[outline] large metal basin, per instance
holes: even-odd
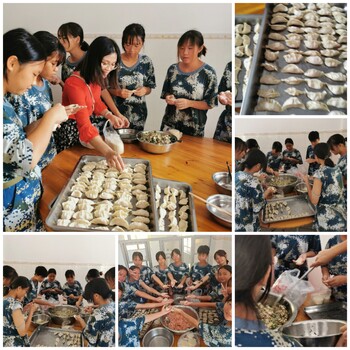
[[[58,306],[48,309],[48,312],[53,322],[58,325],[70,325],[74,323],[75,321],[74,315],[78,315],[79,313],[79,308],[75,306],[66,305],[62,306]]]
[[[155,328],[154,328],[147,332],[142,341],[142,346],[145,347],[172,347],[174,342],[174,337],[172,333],[172,332],[165,328],[159,327]]]
[[[166,321],[167,315],[165,315],[161,317],[161,322],[163,326],[172,332],[178,334],[183,334],[195,328],[193,327],[191,327],[184,330],[175,330],[171,328],[169,328]],[[176,305],[178,306],[174,306],[174,308],[180,308],[189,315],[193,317],[199,321],[199,316],[198,314],[192,307],[180,305]]]
[[[272,186],[286,194],[291,192],[293,191],[295,186],[298,182],[300,180],[296,176],[288,174],[281,174],[278,176],[268,176],[265,180],[266,185],[268,186]]]

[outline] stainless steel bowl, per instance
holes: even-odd
[[[219,193],[227,195],[232,196],[232,180],[230,177],[228,172],[217,172],[212,175],[212,178],[215,183],[217,189]]]
[[[195,328],[193,327],[183,330],[174,330],[168,327],[166,319],[167,317],[167,315],[165,315],[161,317],[161,322],[163,326],[172,332],[178,334],[183,334]],[[181,308],[184,312],[193,317],[199,321],[199,316],[198,314],[192,307],[180,305],[174,306],[176,308]]]
[[[165,328],[159,327],[158,328],[154,328],[147,332],[143,338],[142,342],[142,346],[145,347],[172,347],[174,342],[174,336],[171,331]]]
[[[121,138],[124,143],[132,143],[137,141],[137,139],[136,135],[138,131],[134,129],[117,129],[117,131]]]
[[[198,333],[194,333],[190,331],[183,334],[182,334],[178,340],[177,347],[199,347],[200,345],[200,339]]]
[[[334,320],[325,319],[321,320],[312,320],[293,323],[291,326],[283,328],[282,333],[287,336],[294,338],[298,341],[304,346],[311,347],[334,347],[336,344],[342,333],[341,334],[340,328],[346,324],[346,322],[339,320]]]
[[[79,313],[79,308],[75,306],[65,305],[63,306],[58,306],[51,308],[48,309],[48,312],[53,322],[58,325],[70,325],[74,323],[75,321],[74,315],[80,314]],[[64,313],[68,313],[69,315],[65,316]]]
[[[220,211],[214,207],[207,203],[215,204],[213,205],[215,205],[231,213],[232,213],[232,198],[233,197],[222,194],[217,194],[211,196],[207,198],[207,202],[206,206],[208,210],[213,216],[216,221],[222,225],[226,227],[231,227],[232,225],[232,214],[231,216]]]
[[[34,315],[33,315],[32,319],[32,323],[36,326],[47,326],[48,324],[51,320],[50,316],[47,315],[43,313],[38,313]]]
[[[169,152],[172,148],[174,144],[178,141],[176,137],[170,133],[158,131],[160,132],[157,133],[165,135],[169,135],[171,139],[171,143],[167,144],[159,144],[143,141],[143,140],[142,136],[150,132],[148,131],[144,131],[137,133],[137,135],[136,136],[140,146],[144,151],[155,154],[161,154]]]
[[[307,194],[308,192],[306,184],[303,182],[299,183],[295,186],[295,190],[299,193],[297,194]]]
[[[297,177],[293,175],[287,174],[281,174],[277,177],[273,176],[268,176],[265,180],[266,185],[268,186],[272,186],[278,189],[278,190],[282,190],[285,194],[293,191],[295,186],[298,182],[299,181]],[[287,181],[289,181],[291,182],[287,185],[276,185],[274,182],[276,178]]]

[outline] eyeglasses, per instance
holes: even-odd
[[[101,65],[101,66],[104,70],[105,69],[115,70],[119,68],[119,65],[115,63],[111,64],[112,63],[103,62],[102,60]]]

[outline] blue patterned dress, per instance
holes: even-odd
[[[210,274],[210,284],[211,288],[220,284],[220,282],[216,279],[216,275],[220,267],[220,265],[214,265],[216,266],[212,266]]]
[[[33,154],[33,147],[31,142],[27,139],[24,129],[27,126],[16,113],[12,105],[4,97],[3,106],[3,181],[4,185],[3,194],[3,231],[22,232],[24,231],[35,232],[45,231],[39,211],[39,201],[42,195],[41,178],[41,171],[38,165],[31,171],[31,166]],[[6,185],[6,183],[10,183],[11,180],[15,183],[11,185]]]
[[[94,310],[92,315],[90,316],[82,333],[85,339],[88,341],[89,347],[115,347],[115,302],[111,302],[100,306]]]
[[[201,322],[199,324],[199,333],[203,340],[205,344],[209,347],[232,347],[232,327],[227,325],[225,320],[223,322],[217,325],[211,325]]]
[[[329,231],[342,232],[346,231],[347,222],[346,217],[347,217],[343,193],[344,189],[343,181],[341,171],[339,167],[332,168],[327,166],[321,166],[314,174],[314,178],[320,179],[322,185],[320,197],[316,207],[316,221],[315,226],[318,231]]]
[[[18,310],[23,310],[22,305],[19,301],[11,297],[4,297],[3,300],[3,347],[30,347],[28,336],[21,337],[18,332],[14,324],[12,316],[13,311]]]
[[[235,204],[235,231],[237,232],[260,231],[259,214],[265,204],[263,189],[258,179],[249,173],[242,171],[235,172],[235,185],[236,189]]]
[[[208,275],[210,276],[211,270],[212,270],[212,266],[209,264],[203,267],[201,265],[200,267],[198,263],[196,263],[191,267],[190,271],[189,276],[193,282],[201,280],[204,277]],[[205,283],[205,284],[195,290],[203,290],[201,291],[205,294],[208,290],[210,285],[208,284],[210,283]]]
[[[313,163],[310,163],[309,166],[308,171],[308,175],[313,176],[314,172],[320,168],[320,164],[316,162]],[[307,147],[306,158],[306,159],[310,158],[315,159],[314,150],[311,144]]]
[[[302,164],[302,158],[301,153],[296,149],[291,150],[293,151],[284,150],[282,154],[283,157],[293,158],[298,160],[301,162],[298,164]],[[285,171],[289,170],[292,168],[297,168],[297,164],[292,163],[288,160],[284,160],[286,161],[283,161]]]
[[[48,300],[51,298],[56,300],[57,302],[59,299],[58,294],[49,292],[43,293],[43,290],[57,288],[63,290],[59,281],[55,280],[53,282],[49,282],[47,279],[43,281],[40,290],[40,294],[43,295],[43,294],[45,295],[45,299]]]
[[[316,254],[321,250],[320,237],[317,235],[271,235],[271,241],[272,245],[276,250],[276,256],[278,260],[275,266],[275,280],[285,271],[296,269],[300,269],[300,277],[308,270],[306,261],[302,266],[297,266],[292,260],[297,260],[300,255],[307,252],[312,251]]]
[[[180,266],[176,266],[175,263],[171,263],[168,268],[170,273],[172,274],[174,278],[177,282],[177,284],[179,284],[183,277],[189,275],[189,268],[187,264],[183,262]],[[185,284],[184,283],[184,288],[180,288],[180,289],[175,286],[173,289],[174,293],[180,293],[184,292],[185,288]]]
[[[119,319],[118,323],[119,341],[119,347],[140,347],[140,342],[139,333],[142,329],[145,322],[145,316],[144,316],[133,319]]]
[[[153,286],[153,282],[152,275],[154,274],[151,268],[143,265],[141,268],[140,275],[140,279],[147,285],[151,287]]]
[[[338,276],[339,275],[347,275],[347,253],[341,253],[331,260],[326,267],[327,267],[330,275]],[[332,294],[336,301],[347,301],[347,284],[340,286],[336,287],[332,287]],[[335,235],[335,236],[328,240],[325,249],[328,249],[342,242],[342,241],[339,235]]]
[[[176,99],[181,98],[197,101],[205,101],[209,107],[214,107],[218,104],[217,99],[217,79],[215,71],[212,67],[205,63],[199,68],[192,72],[182,72],[178,64],[174,64],[169,67],[160,98],[165,99],[166,95],[174,95]],[[204,136],[204,130],[207,119],[207,110],[200,110],[193,108],[189,108],[182,110],[177,110],[175,105],[168,105],[167,103],[165,114],[162,121],[161,130],[169,129],[175,129],[179,130],[185,134],[195,136]]]
[[[277,154],[279,155],[274,154],[273,155],[271,151],[269,151],[266,156],[267,158],[267,166],[271,168],[275,171],[278,171],[282,165],[283,163],[283,157],[281,153]]]
[[[26,293],[28,294],[24,297],[23,305],[26,305],[31,302],[35,299],[36,299],[39,291],[39,282],[31,280],[30,279],[31,287],[32,287],[30,292]]]
[[[160,269],[159,265],[153,267],[153,273],[160,279],[162,283],[166,285],[169,284],[168,278],[168,274],[169,270],[167,266],[164,270]],[[159,291],[163,289],[156,283],[155,282],[155,288]]]
[[[72,285],[69,285],[67,281],[63,286],[63,293],[67,296],[67,304],[70,305],[76,305],[77,299],[71,298],[68,297],[68,296],[72,294],[75,296],[79,296],[83,294],[83,290],[81,285],[80,282],[76,281],[74,281]]]
[[[347,179],[347,154],[344,154],[346,155],[340,157],[338,161],[337,165],[340,169],[342,173],[343,178]],[[347,184],[344,183],[344,193],[345,205],[345,209],[347,206]]]
[[[147,87],[153,89],[156,87],[155,77],[153,64],[150,58],[145,55],[139,55],[137,63],[131,67],[128,67],[121,62],[120,69],[118,73],[118,83],[121,88],[131,90],[135,90],[140,87]],[[126,99],[117,96],[113,96],[114,101],[120,113],[128,119],[130,123],[130,127],[139,131],[144,130],[144,126],[146,121],[148,112],[146,102],[146,96],[141,97],[133,95]]]
[[[223,285],[219,284],[216,286],[212,287],[212,288],[208,295],[211,297],[211,301],[215,302],[219,302],[223,301],[224,297],[224,295],[222,293],[222,286]]]
[[[65,62],[62,64],[61,73],[61,78],[64,83],[68,77],[69,78],[71,75],[76,69],[79,64],[83,59],[85,57],[85,53],[84,55],[79,61],[75,62],[74,63],[69,61],[69,58],[70,56],[66,58]]]
[[[132,317],[136,310],[137,303],[129,300],[127,301],[123,300],[119,300],[118,305],[118,319],[128,319]]]
[[[227,142],[232,143],[232,106],[226,105],[224,110],[221,114],[218,121],[214,135],[214,139]],[[232,91],[232,62],[229,62],[226,66],[218,88],[218,92]]]
[[[145,303],[146,301],[147,300],[143,298],[136,295],[136,292],[139,291],[143,291],[142,287],[140,285],[140,280],[142,279],[135,281],[130,282],[128,277],[124,283],[124,288],[125,288],[122,300],[128,300],[133,301],[137,303]]]

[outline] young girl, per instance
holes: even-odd
[[[156,284],[157,284],[155,287],[158,291],[168,289],[169,287],[168,282],[168,274],[169,270],[166,261],[166,256],[164,252],[160,251],[156,253],[156,259],[159,265],[153,267],[153,275],[152,277]]]
[[[314,149],[315,157],[316,161],[320,164],[320,168],[314,173],[314,183],[312,189],[308,179],[308,175],[303,176],[308,190],[308,195],[312,204],[316,205],[316,219],[315,226],[318,231],[333,231],[342,232],[346,231],[347,224],[346,221],[346,211],[343,191],[344,189],[342,174],[339,167],[332,167],[334,166],[333,162],[329,159],[330,151],[328,144],[324,143],[318,143]]]
[[[59,104],[48,110],[34,128],[27,130],[28,124],[23,122],[7,99],[4,97],[3,108],[3,219],[3,230],[16,232],[27,231],[36,232],[45,230],[39,212],[39,200],[42,194],[40,169],[37,165],[48,146],[54,125],[59,124],[67,119],[65,108]],[[39,40],[23,29],[14,29],[4,34],[3,39],[3,91],[4,95],[8,93],[22,95],[32,86],[36,84],[36,79],[43,69],[47,56]]]
[[[56,269],[52,268],[48,270],[48,272],[47,279],[43,281],[40,290],[39,294],[44,295],[45,295],[45,299],[50,301],[54,303],[59,301],[58,295],[63,293],[63,291],[60,282],[56,280]]]
[[[65,273],[66,281],[67,281],[63,286],[63,293],[66,298],[67,298],[67,304],[69,305],[80,306],[83,299],[83,291],[80,282],[75,280],[75,274],[73,270],[67,270]]]
[[[96,269],[89,269],[89,270],[86,276],[85,275],[85,280],[87,283],[94,279],[99,278],[101,275],[102,277],[102,272],[101,272]]]
[[[205,56],[207,50],[204,44],[204,40],[202,34],[195,30],[190,30],[183,34],[180,38],[177,45],[179,62],[170,66],[162,89],[161,98],[165,99],[167,105],[161,126],[161,130],[173,129],[177,129],[185,134],[195,136],[204,136],[204,130],[207,118],[207,111],[217,105],[217,79],[215,71],[212,67],[200,60],[201,55]]]
[[[4,265],[3,268],[3,296],[7,294],[9,290],[9,288],[11,284],[18,276],[18,275],[15,269],[12,267],[8,265]]]
[[[30,292],[31,286],[29,281],[26,277],[20,276],[11,282],[9,293],[3,297],[3,347],[21,347],[30,346],[27,333],[31,324],[33,314],[38,307],[38,305],[33,303],[31,306],[28,317],[25,321],[21,302],[27,293]]]
[[[308,138],[311,144],[307,147],[306,158],[306,162],[309,163],[308,174],[309,176],[313,176],[314,172],[319,169],[319,164],[316,162],[314,154],[314,148],[320,141],[320,137],[318,132],[316,131],[311,131],[308,136]]]
[[[144,126],[147,118],[147,108],[145,96],[150,94],[152,90],[156,87],[153,63],[149,57],[140,53],[143,47],[145,40],[145,31],[142,25],[134,23],[129,25],[124,29],[122,37],[122,46],[124,51],[121,56],[120,69],[118,73],[118,84],[120,88],[109,89],[109,91],[114,97],[115,104],[119,110],[130,122],[130,127],[139,131],[144,130]]]
[[[227,142],[232,143],[232,62],[230,62],[226,65],[223,76],[221,79],[218,90],[219,93],[218,98],[220,103],[226,106],[225,110],[221,114],[218,121],[214,135],[214,139]]]
[[[88,107],[70,116],[68,121],[63,124],[55,133],[55,141],[58,152],[80,143],[85,146],[96,149],[105,157],[109,165],[122,171],[124,165],[120,155],[104,142],[100,135],[107,118],[115,128],[123,125],[123,120],[111,113],[101,99],[101,89],[106,87],[106,80],[109,76],[111,86],[116,86],[116,70],[120,60],[119,48],[113,40],[106,37],[97,37],[91,44],[84,58],[78,68],[66,81],[64,86],[62,99],[64,105],[75,104]]]
[[[282,165],[283,160],[282,151],[282,145],[279,141],[275,141],[272,146],[272,151],[269,151],[266,156],[267,158],[267,172],[276,175],[280,169]]]
[[[288,137],[285,141],[286,150],[283,151],[282,155],[283,157],[284,171],[290,170],[292,168],[297,168],[297,164],[303,164],[302,158],[300,152],[296,149],[294,147],[294,143],[292,139]]]
[[[153,284],[153,276],[154,274],[151,268],[147,266],[143,265],[143,256],[141,252],[134,252],[132,255],[132,259],[135,266],[139,267],[140,271],[140,276],[142,281],[149,286],[152,286]]]
[[[257,149],[252,149],[247,155],[246,159],[242,164],[243,171],[239,171],[235,173],[235,184],[236,188],[235,205],[235,231],[243,232],[246,231],[259,231],[260,229],[259,215],[265,204],[265,199],[272,195],[274,189],[270,187],[264,192],[259,180],[253,174],[261,170],[266,168],[266,157],[263,152]]]
[[[228,265],[229,263],[228,259],[227,258],[227,253],[223,250],[219,249],[221,250],[216,251],[214,255],[214,260],[216,261],[217,265],[212,266],[210,276],[210,283],[211,287],[216,287],[220,283],[218,280],[218,271],[221,266]]]
[[[88,342],[89,346],[96,347],[115,347],[115,303],[110,300],[111,292],[105,279],[101,278],[96,278],[88,283],[85,287],[84,294],[84,298],[88,301],[98,306],[93,312],[86,323],[85,322],[80,315],[75,316],[76,319],[80,324],[83,329],[82,333],[84,337]]]
[[[46,55],[46,61],[43,69],[37,77],[34,85],[22,95],[10,94],[7,96],[7,100],[12,104],[17,114],[25,126],[30,124],[34,129],[37,124],[36,121],[41,119],[46,111],[47,111],[53,106],[53,99],[52,92],[49,81],[54,74],[56,74],[59,65],[63,62],[65,54],[65,50],[56,37],[50,33],[45,31],[40,31],[34,34],[34,35],[44,47]],[[39,167],[42,169],[48,165],[52,161],[56,154],[56,149],[53,136],[52,135],[49,144],[46,150],[38,163]],[[26,131],[29,132],[29,126]]]
[[[241,170],[241,164],[246,155],[246,151],[247,149],[246,143],[241,139],[237,137],[235,137],[235,172]]]
[[[168,277],[170,281],[171,286],[173,289],[174,293],[183,293],[184,291],[184,286],[187,276],[188,278],[189,270],[188,265],[181,260],[181,253],[179,249],[176,248],[172,250],[171,254],[171,258],[172,258],[174,262],[169,265],[169,270]]]

